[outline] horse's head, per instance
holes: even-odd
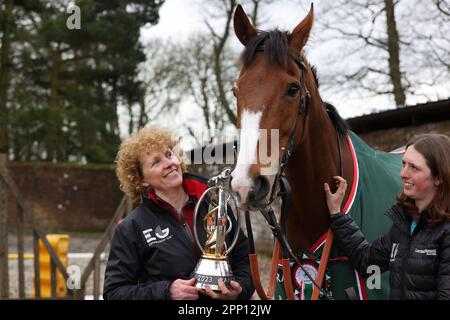
[[[236,167],[232,174],[231,188],[238,193],[241,206],[255,209],[264,207],[272,192],[273,181],[280,165],[280,159],[285,153],[288,148],[288,144],[298,143],[302,135],[309,106],[312,102],[309,98],[311,93],[313,99],[317,94],[317,90],[312,72],[303,54],[302,50],[308,39],[313,21],[313,7],[304,19],[294,29],[291,33],[276,30],[268,32],[258,32],[252,25],[240,4],[235,10],[234,19],[234,27],[236,35],[245,48],[242,58],[243,66],[234,87],[234,93],[237,99],[238,125],[240,132],[240,149]]]

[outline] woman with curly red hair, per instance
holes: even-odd
[[[207,188],[206,180],[186,172],[186,162],[182,151],[177,145],[177,141],[168,130],[155,126],[145,128],[125,139],[121,145],[117,155],[117,167],[116,172],[124,192],[138,205],[117,227],[112,242],[105,274],[104,299],[157,299],[194,300],[208,296],[214,299],[249,299],[254,292],[248,260],[248,248],[246,237],[230,215],[233,231],[229,234],[234,234],[238,229],[239,235],[238,241],[230,255],[230,263],[236,281],[231,281],[229,287],[219,280],[220,291],[197,288],[192,273],[200,257],[200,252],[196,251],[192,233],[194,220],[194,209],[198,200]],[[198,225],[199,238],[206,238],[205,230]],[[200,206],[199,215],[207,213],[207,206]],[[232,239],[226,239],[229,247]]]

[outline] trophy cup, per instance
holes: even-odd
[[[228,179],[231,170],[227,168],[219,175],[211,179],[214,185],[206,190],[200,198],[195,208],[194,223],[194,237],[199,248],[203,253],[194,270],[193,275],[196,279],[196,287],[205,289],[205,285],[209,285],[213,291],[221,291],[217,283],[221,278],[227,286],[234,278],[228,259],[228,255],[234,247],[237,241],[239,235],[240,217],[237,207],[237,201],[233,193],[226,189],[223,185],[224,180]],[[199,242],[196,223],[198,216],[198,212],[200,204],[205,201],[209,201],[208,212],[204,217],[202,225],[205,231],[207,236],[204,247]],[[231,224],[228,223],[228,216],[227,209],[228,205],[235,208],[237,225],[235,234],[229,248],[228,249],[225,239],[226,235],[231,231]]]

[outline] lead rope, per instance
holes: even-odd
[[[255,248],[251,224],[250,215],[248,209],[245,212],[245,218],[247,229],[248,238],[249,246],[249,255],[251,274],[254,285],[260,299],[265,300],[269,300],[273,299],[275,288],[275,284],[277,268],[277,262],[280,250],[280,246],[277,240],[275,243],[275,246],[272,257],[271,271],[269,279],[269,286],[267,294],[263,288],[260,277],[259,268],[258,258],[255,252]]]

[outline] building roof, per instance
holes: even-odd
[[[404,108],[396,109],[347,119],[345,119],[355,133],[361,133],[385,129],[392,128],[415,126],[432,122],[449,121],[450,119],[450,99],[446,99],[433,102],[429,102],[412,106],[408,106]]]

